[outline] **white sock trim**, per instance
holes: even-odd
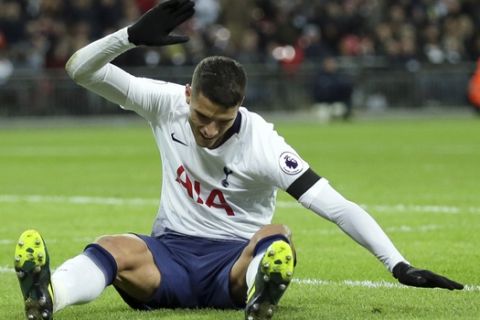
[[[254,283],[257,274],[258,268],[266,250],[259,252],[257,254],[250,263],[247,270],[246,275],[246,280],[248,288],[247,292],[250,291],[250,290]]]

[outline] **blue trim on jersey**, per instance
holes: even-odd
[[[235,134],[237,134],[240,132],[242,117],[240,110],[239,112],[238,110],[237,115],[232,126],[226,131],[223,138],[221,142],[216,148],[217,148],[224,144],[227,140]]]

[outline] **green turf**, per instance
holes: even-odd
[[[293,232],[299,260],[294,282],[282,300],[276,319],[478,319],[480,312],[480,186],[480,121],[476,119],[423,119],[419,120],[376,121],[317,125],[313,123],[279,123],[276,127],[319,174],[325,176],[346,197],[368,207],[370,212],[386,230],[402,253],[414,264],[442,273],[471,286],[469,291],[451,291],[397,287],[372,288],[345,284],[344,280],[397,283],[374,257],[343,234],[333,225],[298,206],[284,193],[279,194],[280,205],[274,221],[289,224]],[[141,122],[122,125],[107,124],[36,126],[18,125],[0,129],[0,319],[23,319],[21,294],[12,267],[13,244],[24,229],[33,227],[41,231],[48,244],[53,267],[81,251],[85,244],[102,234],[132,231],[148,234],[156,211],[156,200],[159,196],[161,174],[158,154],[149,128]],[[112,289],[107,289],[101,297],[91,304],[72,307],[59,313],[55,319],[207,319],[243,319],[242,311],[188,310],[161,310],[149,313],[130,311]],[[126,199],[141,199],[123,204],[102,202],[105,198]],[[306,284],[304,279],[329,281],[322,284]],[[93,197],[84,202],[78,196]]]

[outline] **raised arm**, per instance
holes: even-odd
[[[108,63],[118,56],[118,55],[136,46],[128,42],[127,29],[125,28],[94,42],[75,52],[66,64],[66,70],[70,77],[76,82],[86,88],[117,104],[122,105],[126,103],[130,85],[134,78],[133,76],[110,63]]]
[[[66,65],[66,70],[70,77],[79,84],[113,102],[122,106],[135,105],[149,106],[150,95],[153,91],[148,88],[150,82],[145,83],[145,79],[137,78],[110,63],[116,57],[126,51],[139,45],[158,46],[169,45],[188,41],[188,37],[169,35],[175,28],[193,15],[194,11],[194,5],[192,1],[186,0],[172,0],[157,5],[146,13],[135,23],[128,28],[124,28],[92,43],[74,53]],[[136,90],[131,90],[133,85]]]

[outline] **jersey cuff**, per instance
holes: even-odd
[[[318,181],[322,178],[317,174],[309,167],[305,172],[288,187],[286,191],[288,193],[297,200],[309,189]]]

